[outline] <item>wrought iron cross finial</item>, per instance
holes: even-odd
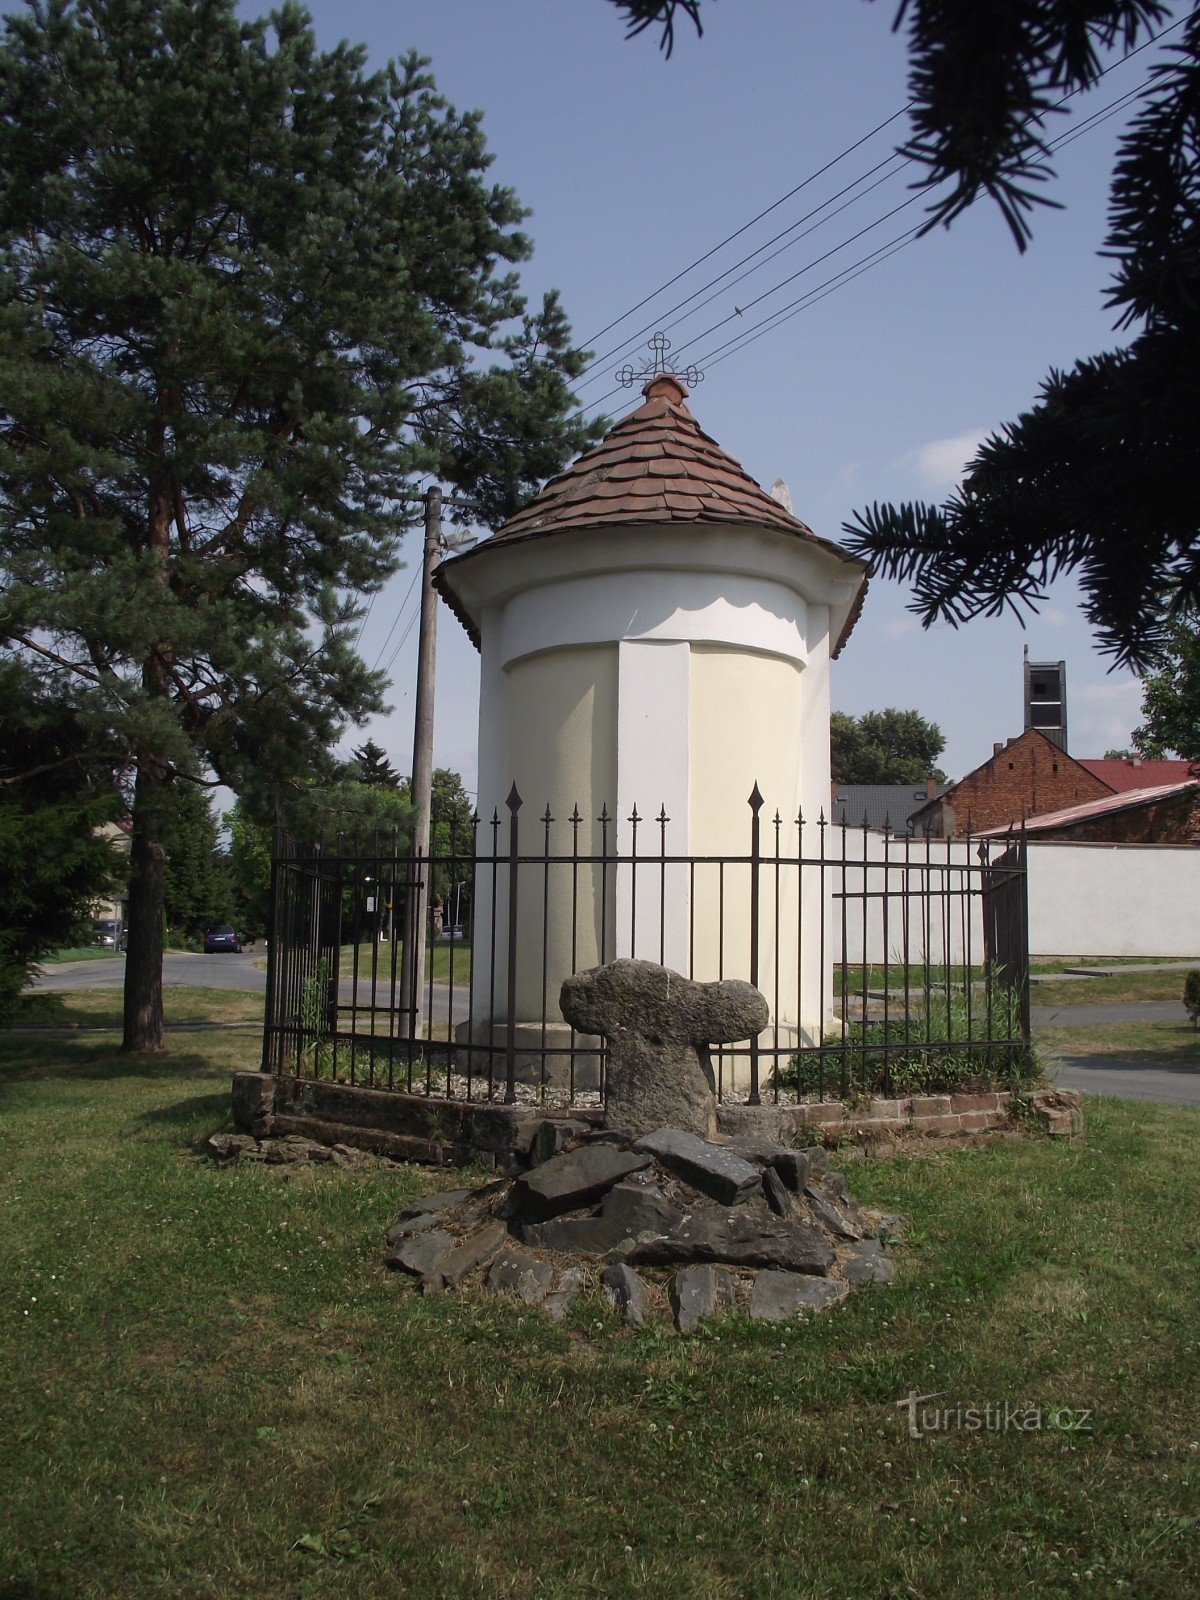
[[[647,341],[651,354],[649,360],[644,360],[640,369],[636,369],[629,363],[624,364],[616,373],[617,380],[626,388],[645,382],[661,374],[668,374],[677,378],[691,390],[703,380],[703,374],[694,364],[680,370],[668,362],[666,353],[671,347],[671,342],[662,331],[658,331]]]

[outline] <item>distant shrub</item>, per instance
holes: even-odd
[[[1193,1023],[1195,1029],[1200,1023],[1200,970],[1194,970],[1186,974],[1184,987],[1183,1002]]]

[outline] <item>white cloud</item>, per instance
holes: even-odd
[[[887,638],[894,639],[913,633],[919,629],[920,624],[916,616],[908,614],[890,619],[884,623],[881,630]]]
[[[1108,748],[1123,748],[1128,746],[1132,729],[1141,722],[1141,686],[1139,680],[1131,676],[1072,688],[1068,676],[1068,715],[1072,753],[1098,757]]]
[[[979,446],[989,433],[989,429],[978,429],[954,437],[934,440],[919,447],[905,457],[906,462],[913,464],[926,490],[940,492],[948,491],[959,483],[966,465],[975,455]]]

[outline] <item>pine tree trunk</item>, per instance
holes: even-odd
[[[165,855],[162,839],[168,784],[150,760],[140,760],[135,786],[129,884],[128,941],[124,987],[124,1050],[137,1052],[158,1051],[163,1048],[163,1013],[162,976]]]
[[[124,1050],[138,1052],[163,1050],[162,962],[164,934],[165,853],[164,842],[171,773],[154,753],[144,747],[138,751],[133,810],[129,892],[129,927],[124,992]],[[147,546],[157,565],[159,581],[166,582],[171,501],[162,481],[152,487],[148,510]],[[169,644],[153,648],[143,665],[143,688],[150,697],[166,696],[167,689],[164,662],[169,656]],[[157,444],[161,449],[166,435],[160,426]]]

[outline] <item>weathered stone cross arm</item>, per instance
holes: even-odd
[[[708,1047],[753,1037],[767,1025],[770,1013],[764,996],[752,985],[739,979],[700,983],[647,961],[623,959],[570,976],[561,987],[560,1008],[565,1019],[579,1032],[604,1036],[609,1042],[606,1089],[606,1123],[623,1131],[641,1133],[671,1125],[711,1137],[716,1131],[715,1087]]]

